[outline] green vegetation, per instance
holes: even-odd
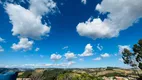
[[[43,76],[46,78],[43,80],[57,80],[57,76],[60,74],[62,74],[66,72],[65,70],[59,69],[54,69],[52,70],[46,70],[43,72]]]
[[[135,68],[133,69],[135,70],[134,73],[135,71],[137,75],[140,76],[141,80],[142,79],[142,75],[140,75],[138,71],[134,69],[138,69],[138,68],[142,70],[142,39],[140,40],[139,40],[137,44],[134,44],[133,48],[133,52],[129,51],[131,50],[125,49],[124,50],[122,53],[122,56],[124,63],[129,65]]]
[[[19,78],[28,78],[32,75],[32,71],[26,71],[21,75],[19,75]]]
[[[40,69],[30,70],[23,72],[19,72],[19,78],[30,78],[32,80],[104,80],[105,77],[105,79],[108,78],[108,80],[111,78],[112,80],[112,78],[116,78],[115,76],[121,77],[125,77],[126,78],[132,76],[137,77],[139,77],[135,75],[132,70],[116,68],[114,67],[109,67],[105,68],[96,68],[92,69],[94,68],[88,69]]]
[[[31,77],[30,75],[31,80],[44,80],[44,75],[43,77],[42,73],[34,73],[36,72],[32,73]]]
[[[34,71],[25,71],[21,76],[20,74],[19,78],[31,78],[31,80],[104,80],[100,77],[95,77],[86,73],[78,73],[72,72],[72,70],[57,69],[53,69],[49,70],[45,70],[44,72],[40,73],[38,73]]]
[[[111,67],[107,67],[106,70],[113,70],[115,68]]]
[[[116,72],[112,72],[114,73],[108,73],[104,75],[100,75],[103,76],[109,77],[118,76],[125,77],[124,73]]]
[[[130,66],[134,67],[138,68],[137,67],[141,69],[142,69],[142,39],[138,41],[138,43],[133,46],[133,52],[129,51],[131,50],[125,49],[124,50],[122,53],[124,55],[122,57],[124,61],[124,63],[130,65]]]
[[[100,77],[95,77],[85,73],[80,74],[71,72],[71,73],[60,74],[57,78],[57,80],[104,80]]]

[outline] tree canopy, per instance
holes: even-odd
[[[124,49],[123,53],[122,51],[122,56],[124,63],[136,68],[140,68],[142,71],[142,39],[140,39],[136,45],[135,43],[132,50],[134,51],[127,50],[129,49]]]

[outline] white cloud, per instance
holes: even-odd
[[[82,58],[80,58],[79,61],[84,61],[84,59]]]
[[[44,64],[45,67],[49,67],[53,66],[53,64]]]
[[[24,64],[20,65],[6,65],[5,68],[44,68],[49,67],[53,64]]]
[[[44,14],[51,12],[56,12],[54,11],[55,9],[53,8],[56,8],[56,3],[51,0],[30,0],[30,5],[31,3],[30,7],[30,11],[36,15],[38,16],[42,15],[46,15]]]
[[[71,61],[70,61],[66,63],[54,64],[44,64],[44,66],[49,67],[69,67],[76,63],[77,62]]]
[[[77,62],[71,61],[67,63],[67,66],[70,66],[74,64],[75,63]]]
[[[100,4],[97,4],[96,9],[97,10],[101,10],[102,8]]]
[[[77,57],[76,56],[73,52],[69,52],[69,51],[66,53],[65,53],[64,57],[65,56],[67,60],[71,60]]]
[[[19,4],[21,3],[25,3],[26,0],[21,0],[15,1],[17,0],[2,0],[4,1],[0,0],[1,1],[4,3],[10,2],[11,3],[15,3],[15,2]]]
[[[103,48],[104,47],[99,44],[97,46],[97,47],[101,52]]]
[[[43,25],[41,20],[43,15],[48,13],[54,10],[52,10],[55,6],[56,8],[56,4],[51,0],[30,0],[30,4],[29,9],[25,9],[24,7],[20,6],[21,5],[7,3],[5,7],[6,11],[8,14],[10,19],[13,26],[12,31],[13,32],[12,35],[20,35],[22,37],[26,37],[34,39],[41,39],[42,36],[48,36],[48,34],[50,31],[50,27],[46,25],[48,24],[46,23],[44,24]]]
[[[4,39],[0,37],[0,42],[5,42],[5,39]]]
[[[101,60],[101,57],[98,57],[92,60],[97,61]]]
[[[116,54],[115,52],[114,56],[118,56],[117,52]]]
[[[77,62],[71,61],[66,63],[52,64],[40,64],[42,63],[38,64],[30,64],[16,65],[4,65],[6,66],[2,65],[0,67],[3,66],[6,68],[45,68],[50,67],[54,68],[52,67],[60,68],[58,67],[62,68],[65,67],[63,68],[69,67],[76,63]]]
[[[109,57],[111,56],[107,53],[103,53],[105,54],[101,54],[101,57],[106,58],[104,57]]]
[[[51,64],[50,67],[52,66],[53,67],[69,67],[74,64],[76,63],[73,61],[69,61],[71,62],[57,64]]]
[[[40,39],[42,35],[43,36],[48,34],[46,33],[49,33],[50,29],[51,28],[45,25],[47,24],[42,24],[41,22],[41,18],[40,16],[36,16],[30,11],[24,8],[19,5],[11,4],[7,4],[6,9],[6,10],[9,15],[12,25],[13,23],[12,33],[13,31],[12,35],[19,35],[23,37],[26,37],[34,39]]]
[[[3,52],[4,50],[1,45],[0,47],[0,52]]]
[[[131,50],[130,45],[118,45],[119,49],[119,53],[121,54],[124,50],[125,49]]]
[[[68,46],[66,46],[61,49],[68,49]]]
[[[119,58],[119,61],[123,62],[123,59],[121,58]]]
[[[87,3],[87,0],[81,0],[82,3],[85,4]]]
[[[23,64],[22,67],[36,67],[38,65],[36,64]]]
[[[76,63],[77,62],[71,61],[70,61],[66,63],[53,64],[44,64],[45,67],[65,67],[63,68],[68,67],[69,67]]]
[[[102,14],[107,13],[105,12],[109,12],[110,13],[106,16],[109,17],[103,21],[99,18],[94,18],[93,20],[89,20],[84,23],[84,22],[79,23],[77,26],[77,32],[78,32],[80,36],[85,36],[89,37],[93,39],[100,38],[109,38],[116,37],[118,36],[120,31],[124,30],[133,25],[133,23],[135,23],[138,19],[142,17],[142,5],[141,7],[142,0],[137,1],[133,0],[118,0],[120,1],[114,0],[103,0],[101,3],[96,6],[96,10],[97,10]]]
[[[20,38],[20,40],[17,44],[15,43],[13,44],[11,48],[16,51],[20,50],[27,51],[27,50],[31,50],[34,43],[33,41],[29,41],[28,38]]]
[[[92,44],[87,44],[85,48],[85,51],[81,54],[78,55],[83,57],[86,56],[92,56],[93,54],[93,49],[91,45]]]
[[[35,50],[36,52],[40,50],[40,48],[36,48]]]
[[[108,28],[109,24],[106,23],[101,21],[101,19],[97,18],[95,20],[94,18],[92,22],[88,21],[84,22],[86,23],[83,22],[78,24],[77,27],[77,32],[78,32],[80,36],[86,36],[91,38],[95,40],[97,38],[107,38],[105,37],[109,38],[117,36],[116,34],[119,32],[117,30],[113,30],[113,28],[109,27]]]
[[[62,58],[63,57],[59,54],[52,54],[50,58],[51,60],[56,61]]]

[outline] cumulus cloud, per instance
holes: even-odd
[[[118,0],[120,1],[114,0],[103,0],[101,3],[96,6],[96,11],[97,9],[100,13],[101,14],[110,13],[106,16],[109,17],[103,20],[103,21],[99,18],[94,18],[93,20],[89,20],[85,22],[82,22],[77,25],[77,32],[78,32],[80,36],[84,36],[89,37],[95,40],[95,39],[100,38],[109,38],[116,37],[118,36],[120,31],[124,30],[133,25],[133,23],[135,23],[138,19],[142,17],[142,8],[141,4],[142,2],[141,0],[137,1],[133,0]]]
[[[98,57],[92,60],[97,61],[101,60],[101,57]]]
[[[8,14],[11,22],[13,26],[12,31],[12,35],[20,35],[21,37],[25,37],[34,39],[38,40],[36,39],[41,39],[42,36],[48,36],[48,34],[50,31],[50,25],[49,27],[45,21],[45,24],[43,24],[41,20],[44,15],[51,12],[52,11],[54,10],[52,9],[56,7],[56,3],[55,3],[51,0],[30,0],[29,2],[30,4],[29,9],[25,9],[25,8],[19,5],[15,4],[7,3],[5,7],[6,11]]]
[[[51,60],[56,61],[62,58],[63,57],[59,54],[52,54],[50,58]]]
[[[98,48],[101,52],[103,48],[103,45],[102,47],[99,43],[97,46],[97,50]]]
[[[8,2],[12,3],[16,3],[14,2],[19,3],[25,3],[26,0],[17,0],[19,1],[15,0],[0,0],[1,3],[4,4]]]
[[[56,3],[51,0],[30,0],[30,4],[31,4],[29,9],[30,9],[31,12],[38,16],[47,14],[47,13],[51,12],[55,12],[56,4]]]
[[[5,42],[5,39],[4,39],[0,37],[0,42]]]
[[[81,0],[82,3],[85,4],[87,3],[87,0]]]
[[[13,23],[12,33],[13,31],[12,35],[19,35],[23,37],[26,37],[34,39],[40,39],[41,37],[42,36],[48,35],[46,34],[49,33],[50,29],[51,28],[46,25],[47,24],[42,24],[41,21],[41,16],[37,16],[29,10],[28,10],[24,8],[19,5],[13,4],[7,4],[6,9],[6,10],[9,15],[12,25]],[[28,14],[28,18],[27,16]]]
[[[0,52],[3,52],[4,50],[1,45],[0,47]]]
[[[93,19],[93,21],[92,22],[88,21],[87,20],[84,24],[84,22],[78,24],[77,27],[77,32],[78,32],[80,36],[86,36],[94,39],[98,38],[102,38],[106,36],[109,37],[114,36],[114,34],[109,33],[110,28],[105,26],[109,24],[103,23],[102,23],[101,19],[97,18],[98,19]],[[111,31],[113,31],[112,29]]]
[[[106,58],[104,57],[109,57],[111,56],[107,53],[103,53],[105,54],[101,54],[101,57]]]
[[[31,50],[34,43],[33,41],[29,41],[28,38],[20,38],[20,40],[17,44],[15,43],[13,44],[11,48],[16,51],[20,50],[27,51],[27,50]]]
[[[73,52],[69,52],[69,50],[66,54],[65,52],[65,55],[64,55],[66,59],[70,61],[71,60],[77,57],[76,56]]]
[[[130,45],[118,45],[119,49],[119,53],[121,54],[124,50],[125,49],[131,50]]]
[[[36,52],[40,50],[40,48],[36,48],[35,50]]]
[[[93,54],[93,49],[91,45],[92,44],[87,44],[85,48],[85,51],[81,54],[78,55],[83,57],[86,56],[92,56]]]

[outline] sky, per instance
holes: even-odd
[[[13,68],[88,68],[105,67],[109,66],[116,67],[128,68],[129,66],[124,64],[121,57],[124,47],[132,51],[133,45],[137,43],[142,37],[142,18],[141,20],[142,14],[142,5],[141,7],[142,0],[136,0],[138,1],[132,0],[0,0],[0,67]]]

